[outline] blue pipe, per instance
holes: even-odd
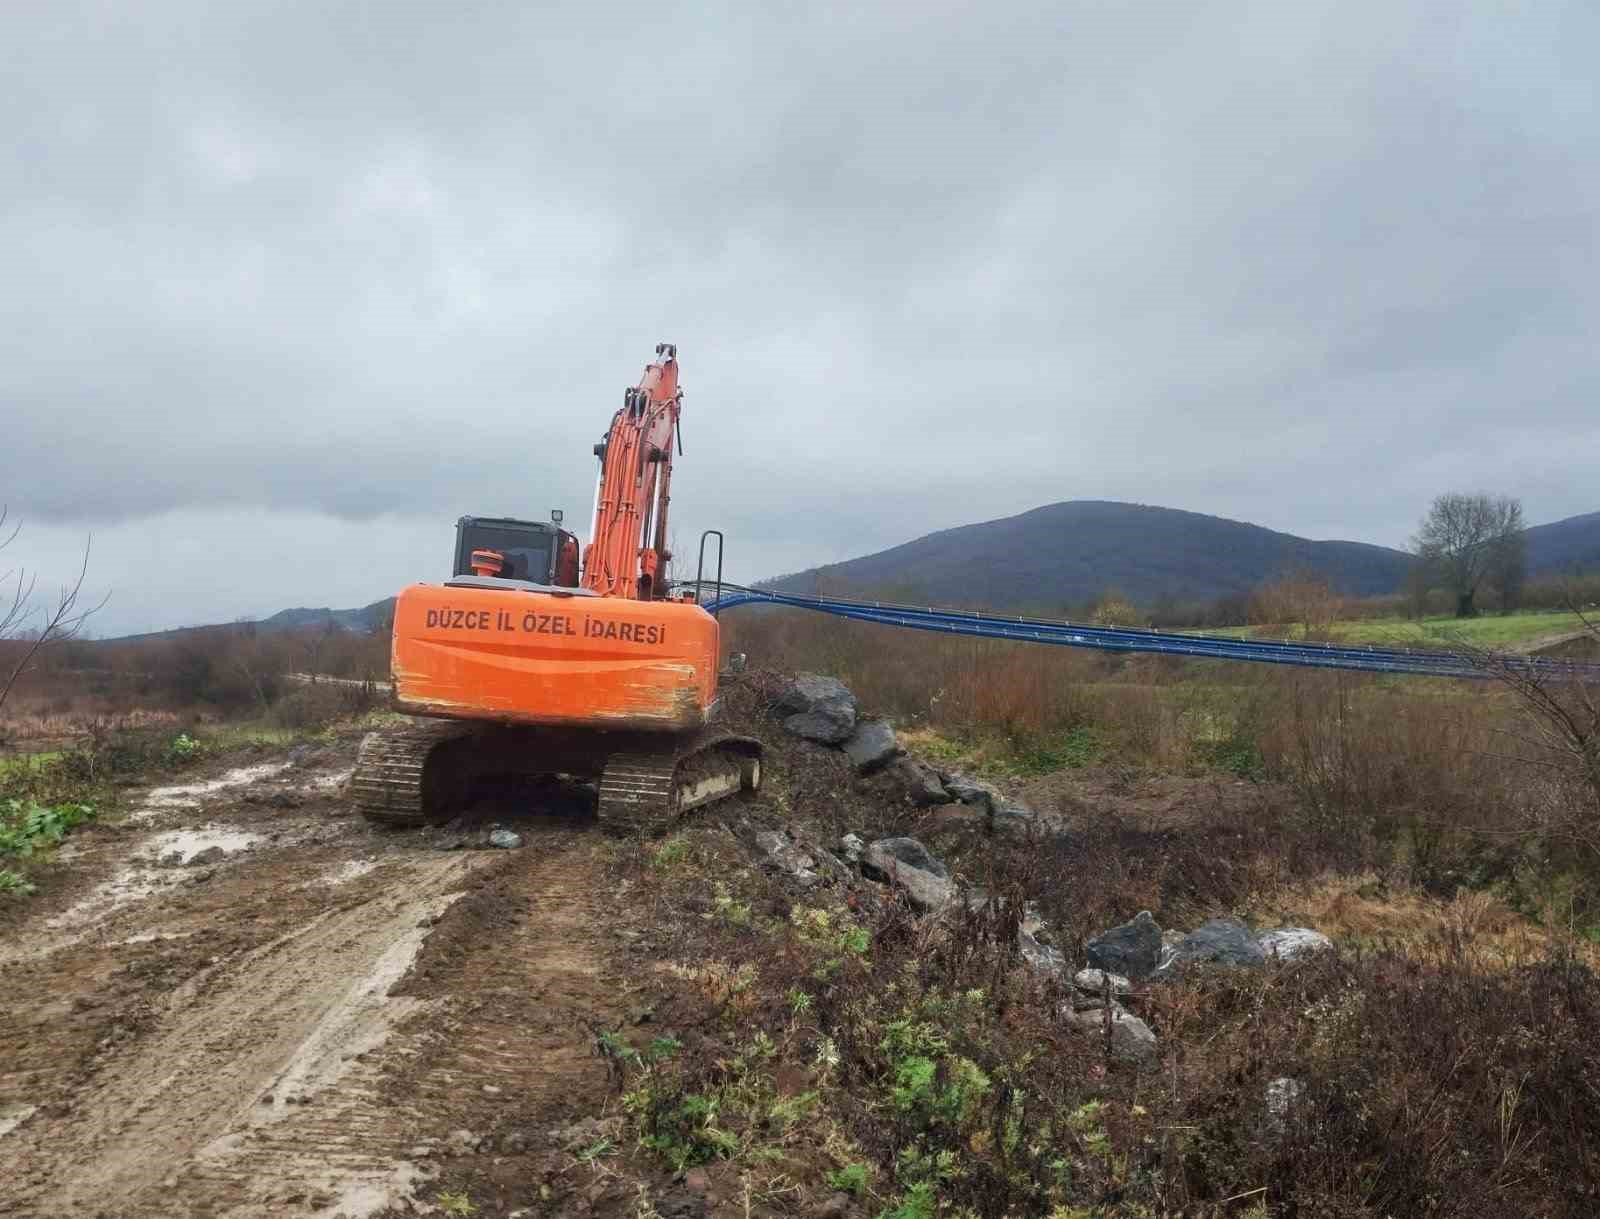
[[[1473,657],[1451,652],[1239,639],[1060,622],[971,611],[906,606],[790,594],[724,584],[722,596],[705,604],[712,613],[746,604],[770,604],[812,610],[860,621],[969,637],[1004,639],[1127,653],[1149,653],[1320,668],[1464,678],[1483,678],[1495,675]],[[1529,673],[1561,678],[1600,679],[1600,664],[1515,657]]]

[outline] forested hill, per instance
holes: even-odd
[[[1143,605],[1159,600],[1208,601],[1243,592],[1288,571],[1306,567],[1323,575],[1344,593],[1361,596],[1390,592],[1402,585],[1409,557],[1398,550],[1357,542],[1312,540],[1214,516],[1166,508],[1109,501],[1071,501],[1048,505],[1011,517],[936,532],[888,550],[777,579],[773,586],[796,592],[900,591],[937,602],[980,603],[1000,608],[1084,604],[1110,588]]]

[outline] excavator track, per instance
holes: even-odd
[[[753,738],[709,730],[660,748],[620,751],[608,757],[599,784],[598,816],[604,828],[623,835],[658,833],[693,809],[744,791],[757,791],[761,782],[761,743]]]
[[[438,746],[470,734],[469,726],[449,722],[424,724],[370,733],[363,739],[349,786],[354,802],[367,821],[398,827],[419,827],[429,824],[440,776],[429,771],[428,758]]]

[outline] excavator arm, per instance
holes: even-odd
[[[582,586],[602,596],[651,601],[665,595],[663,568],[671,556],[666,547],[671,474],[681,403],[675,345],[657,344],[657,362],[649,364],[638,384],[626,391],[623,407],[617,411],[603,439],[593,450],[600,461],[592,535],[584,554]]]

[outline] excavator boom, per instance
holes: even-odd
[[[596,492],[593,530],[584,561],[583,586],[602,596],[649,600],[665,594],[663,566],[670,558],[666,545],[671,470],[681,405],[675,347],[661,343],[657,348],[658,362],[650,364],[637,385],[629,389],[603,440],[594,447],[601,463]]]

